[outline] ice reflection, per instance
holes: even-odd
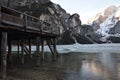
[[[102,74],[100,66],[95,63],[96,62],[90,61],[83,61],[81,69],[81,73],[80,71],[81,75],[81,79],[84,80],[99,80],[100,79],[101,80],[102,79],[102,75],[101,72]]]
[[[54,61],[50,58],[53,58],[48,55],[51,55],[47,53],[45,59],[45,61],[40,65],[42,66],[35,68],[37,67],[32,68],[32,71],[27,69],[23,69],[23,71],[19,70],[14,72],[12,71],[9,71],[14,73],[11,74],[18,74],[20,75],[18,76],[26,76],[31,78],[31,75],[38,75],[35,77],[36,79],[31,79],[34,80],[120,80],[120,53],[106,53],[108,52],[100,53],[78,53],[72,52],[68,54],[60,54],[60,55],[56,61]],[[43,79],[38,79],[36,77],[41,77],[44,76]],[[24,72],[31,73],[26,75],[26,73]],[[28,80],[30,80],[29,78]],[[29,72],[30,71],[32,72]]]
[[[113,54],[112,53],[107,53],[107,52],[105,52],[100,54],[100,60],[101,60],[102,70],[103,70],[104,77],[109,80],[109,79],[116,79],[117,78],[117,73],[118,71],[117,71],[117,67],[116,66],[117,66],[117,61],[116,61],[116,58],[114,58],[114,56],[112,56]],[[108,79],[108,78],[110,78]],[[115,54],[114,55],[115,55]]]
[[[100,54],[100,58],[101,62],[104,67],[105,69],[105,67],[111,71],[115,71],[115,67],[116,65],[115,60],[111,55],[113,54],[109,53],[106,52],[107,53],[105,53],[105,52]]]
[[[80,74],[81,74],[81,80],[119,80],[118,77],[118,73],[117,62],[117,58],[114,56],[116,56],[115,52],[114,54],[110,53],[107,53],[103,52],[105,53],[100,53],[92,55],[88,54],[87,55],[85,58],[84,62],[83,60],[82,62]],[[85,56],[84,54],[83,56]]]

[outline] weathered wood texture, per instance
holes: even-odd
[[[20,43],[18,39],[17,41],[17,47],[18,59],[20,59]]]
[[[2,32],[1,46],[1,75],[2,79],[6,79],[6,60],[7,50],[6,52],[7,48],[7,32]]]
[[[10,67],[11,66],[12,60],[12,53],[11,50],[12,52],[12,47],[11,40],[8,35],[8,52],[7,59],[7,63]]]
[[[54,52],[57,57],[60,55],[58,54],[56,46],[57,42],[56,38],[53,38],[53,40]]]
[[[24,41],[22,39],[21,44],[21,64],[24,64]]]
[[[2,36],[0,31],[0,74],[1,72],[1,41],[2,37],[1,39]]]
[[[55,35],[55,36],[59,35],[59,26],[58,28],[57,24],[53,23],[51,24],[48,22],[42,21],[35,17],[25,14],[9,8],[7,7],[0,6],[1,10],[0,9],[1,14],[0,12],[1,17],[0,15],[1,19],[1,23],[4,25],[10,25],[7,27],[5,26],[2,28],[7,29],[15,29],[26,32],[33,32],[41,34],[46,34]]]
[[[53,59],[55,55],[54,54],[53,47],[53,43],[52,45],[51,39],[46,39],[47,44],[52,54]]]
[[[31,46],[31,40],[29,38],[29,53],[30,61],[32,61],[32,57]]]
[[[36,54],[35,52],[36,58],[36,66],[39,66],[40,64],[40,37],[37,37],[36,42]]]
[[[41,51],[42,56],[42,60],[44,60],[44,39],[45,38],[41,37],[41,49],[42,53]]]
[[[58,56],[58,54],[56,46],[56,39],[54,38],[46,38],[46,41],[49,48],[52,54],[53,60],[57,60],[56,59]]]

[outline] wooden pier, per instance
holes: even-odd
[[[36,44],[36,65],[38,65],[39,67],[40,56],[43,60],[44,58],[44,41],[46,41],[46,43],[49,47],[53,57],[55,59],[58,55],[56,48],[56,39],[60,34],[60,30],[56,23],[51,24],[48,22],[42,21],[37,18],[20,12],[10,8],[2,6],[0,6],[0,74],[1,72],[0,78],[5,79],[6,77],[6,64],[11,65],[12,61],[12,55],[11,51],[12,47],[12,41],[15,41],[18,48],[18,58],[20,58],[21,65],[22,64],[24,64],[24,53],[28,54],[30,58],[30,60],[32,59],[31,50],[31,40],[35,40]],[[40,51],[40,43],[41,45],[41,54]],[[29,42],[26,45],[25,41]],[[25,46],[28,45],[29,47],[29,48]],[[20,50],[20,45],[21,47],[21,51]],[[7,52],[7,48],[8,46],[8,50]],[[20,55],[20,51],[21,53]]]

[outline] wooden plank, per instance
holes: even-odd
[[[2,79],[6,79],[6,62],[7,48],[7,32],[2,32],[2,36],[1,45],[1,77]]]
[[[19,17],[14,16],[9,14],[3,13],[1,13],[2,18],[1,16],[2,19],[2,23],[3,23],[15,26],[22,27],[23,27],[23,19],[22,19]]]
[[[16,22],[5,21],[7,20],[1,20],[1,23],[9,25],[16,27],[18,27],[22,28],[23,26],[23,25],[15,23]]]

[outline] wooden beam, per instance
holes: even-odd
[[[51,40],[52,39],[46,39],[47,44],[52,54],[52,57],[54,57],[54,54],[53,49],[51,43],[52,45]]]
[[[6,60],[7,50],[6,52],[7,48],[7,32],[2,32],[2,36],[1,45],[1,77],[2,79],[6,79]]]
[[[24,30],[25,32],[27,29],[27,15],[23,14],[23,15],[24,24],[23,22]]]

